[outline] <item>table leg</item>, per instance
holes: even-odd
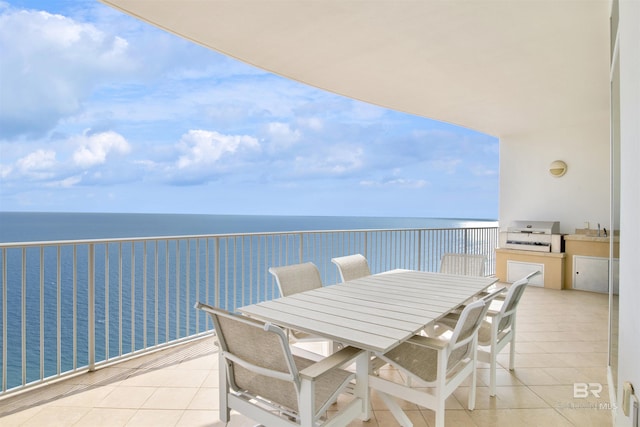
[[[363,351],[356,359],[356,384],[354,390],[354,395],[362,400],[362,416],[359,418],[364,421],[369,421],[371,414],[370,394],[369,385],[369,374],[371,370],[371,366],[370,362],[372,354],[369,352]]]

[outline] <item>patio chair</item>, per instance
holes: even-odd
[[[310,262],[276,267],[271,267],[267,270],[274,276],[281,296],[286,297],[297,293],[315,289],[322,287],[322,280],[318,269],[314,263]],[[292,342],[329,342],[326,338],[320,337],[303,332],[292,330],[287,331],[289,337]],[[333,350],[338,348],[333,344]]]
[[[360,254],[356,254],[345,256],[332,258],[331,261],[337,266],[342,282],[353,280],[371,275],[370,269],[366,257]]]
[[[460,319],[449,340],[416,335],[380,357],[412,380],[401,384],[373,375],[369,377],[370,387],[376,390],[400,425],[409,427],[413,425],[399,405],[391,396],[399,398],[435,411],[436,427],[444,427],[445,407],[445,400],[467,377],[472,376],[472,384],[469,392],[468,407],[471,411],[475,406],[477,332],[485,316],[490,303],[501,290],[500,289],[466,306],[460,315]],[[414,388],[408,383],[416,383],[420,388]],[[425,386],[435,388],[433,393]]]
[[[351,400],[327,421],[325,412],[347,388],[354,379],[356,374],[340,368],[353,362],[356,357],[367,357],[364,351],[348,346],[317,363],[292,354],[285,332],[279,327],[197,302],[195,307],[208,313],[213,321],[219,349],[219,370],[220,418],[222,422],[229,422],[232,409],[266,426],[321,426],[338,421],[340,425],[346,425],[363,414],[363,400],[351,394]]]
[[[485,266],[487,259],[486,257],[482,255],[451,253],[446,253],[441,257],[440,272],[446,274],[452,274],[474,276],[485,276]]]
[[[515,366],[516,318],[518,304],[530,279],[542,273],[535,271],[512,284],[504,297],[504,301],[496,300],[488,312],[487,317],[482,323],[478,332],[478,360],[490,364],[490,396],[496,396],[496,379],[497,355],[506,345],[510,343],[509,370],[513,370]],[[454,329],[459,321],[460,316],[456,313],[451,313],[436,323],[440,327]]]
[[[268,270],[275,278],[281,296],[284,297],[297,293],[322,287],[322,280],[317,267],[310,261],[305,263],[288,265],[277,267],[270,267]]]

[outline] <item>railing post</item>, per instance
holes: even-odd
[[[299,236],[299,262],[302,263],[303,261],[303,233],[300,233]]]
[[[88,265],[88,342],[88,365],[89,371],[95,371],[95,291],[95,248],[94,244],[89,244]]]
[[[422,242],[422,234],[423,234],[422,230],[418,230],[418,258],[417,269],[421,271],[422,263],[422,257],[423,253]]]
[[[219,292],[220,294],[220,238],[215,236],[214,241],[214,252],[215,250],[214,261],[215,274],[214,281],[214,307],[220,307]]]

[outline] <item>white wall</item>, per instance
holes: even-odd
[[[609,149],[609,118],[608,113],[599,119],[559,129],[549,129],[533,134],[503,136],[500,140],[500,176],[510,178],[501,180],[499,193],[500,197],[499,219],[501,228],[507,228],[513,220],[527,220],[560,221],[561,233],[574,233],[576,228],[583,228],[586,221],[591,223],[591,228],[596,228],[598,222],[604,227],[608,227],[609,221],[610,168],[609,161],[610,154]],[[567,174],[559,178],[553,177],[549,172],[549,164],[555,160],[564,160],[568,166]]]
[[[618,409],[616,419],[616,426],[631,426],[631,418],[623,416],[621,394],[622,384],[629,380],[634,386],[636,394],[640,399],[640,319],[637,308],[640,304],[640,283],[638,279],[640,252],[640,95],[640,2],[636,0],[620,0],[620,38],[621,126],[621,215],[620,222],[621,232],[620,255],[619,354],[618,377]]]

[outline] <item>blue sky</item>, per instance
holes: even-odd
[[[321,91],[265,72],[170,35],[94,1],[80,0],[0,1],[0,211],[20,211],[329,215],[479,218],[498,218],[498,139],[452,125],[388,110]]]

